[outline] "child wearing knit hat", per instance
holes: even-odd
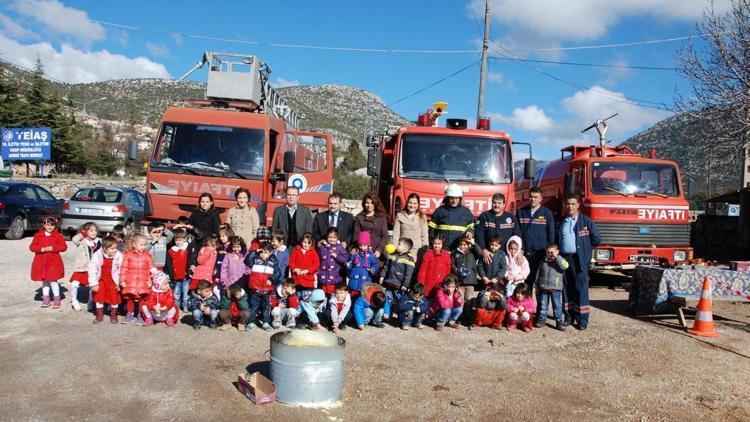
[[[378,273],[378,260],[371,248],[371,237],[368,231],[363,231],[358,234],[357,245],[352,251],[348,261],[349,277],[349,288],[351,299],[354,302],[359,295],[363,285],[372,282],[372,277]]]

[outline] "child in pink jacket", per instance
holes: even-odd
[[[441,331],[446,323],[450,327],[456,329],[460,328],[457,321],[463,311],[464,299],[457,287],[458,281],[456,276],[448,274],[445,278],[440,289],[438,289],[435,297],[431,304],[430,308],[431,314],[435,315],[436,324],[435,331]]]
[[[509,331],[515,330],[519,323],[523,331],[529,333],[532,329],[532,322],[536,311],[534,301],[531,295],[530,289],[526,283],[521,283],[516,286],[513,294],[507,301],[506,313],[508,314],[508,320],[507,327]]]
[[[505,277],[506,280],[505,291],[506,298],[510,298],[513,294],[517,285],[524,283],[530,272],[529,261],[525,258],[523,248],[523,242],[519,236],[511,236],[506,245],[506,257],[507,269]]]
[[[205,240],[203,245],[198,254],[196,260],[196,264],[193,269],[193,274],[190,287],[190,290],[196,290],[198,281],[205,280],[213,284],[214,280],[213,276],[217,255],[218,238],[214,235],[209,235]],[[218,297],[220,296],[218,287],[214,284],[213,293]]]

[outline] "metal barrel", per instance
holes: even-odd
[[[289,340],[289,336],[293,336],[294,332],[289,331],[275,334],[270,338],[270,377],[276,385],[276,399],[284,404],[299,406],[333,406],[340,403],[343,386],[345,340],[330,333],[304,332],[304,336],[327,336],[325,347],[318,344],[299,344]]]

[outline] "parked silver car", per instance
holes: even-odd
[[[71,235],[79,230],[81,226],[87,222],[94,222],[100,231],[109,232],[118,224],[128,226],[132,233],[144,216],[144,206],[145,198],[143,194],[134,189],[126,187],[106,186],[108,187],[82,187],[64,204],[61,225],[61,229]]]

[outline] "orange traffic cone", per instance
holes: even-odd
[[[713,320],[712,305],[712,295],[711,282],[709,278],[705,276],[700,299],[696,308],[696,312],[694,325],[692,329],[688,329],[687,332],[694,335],[709,337],[718,337],[720,334],[716,332]]]

